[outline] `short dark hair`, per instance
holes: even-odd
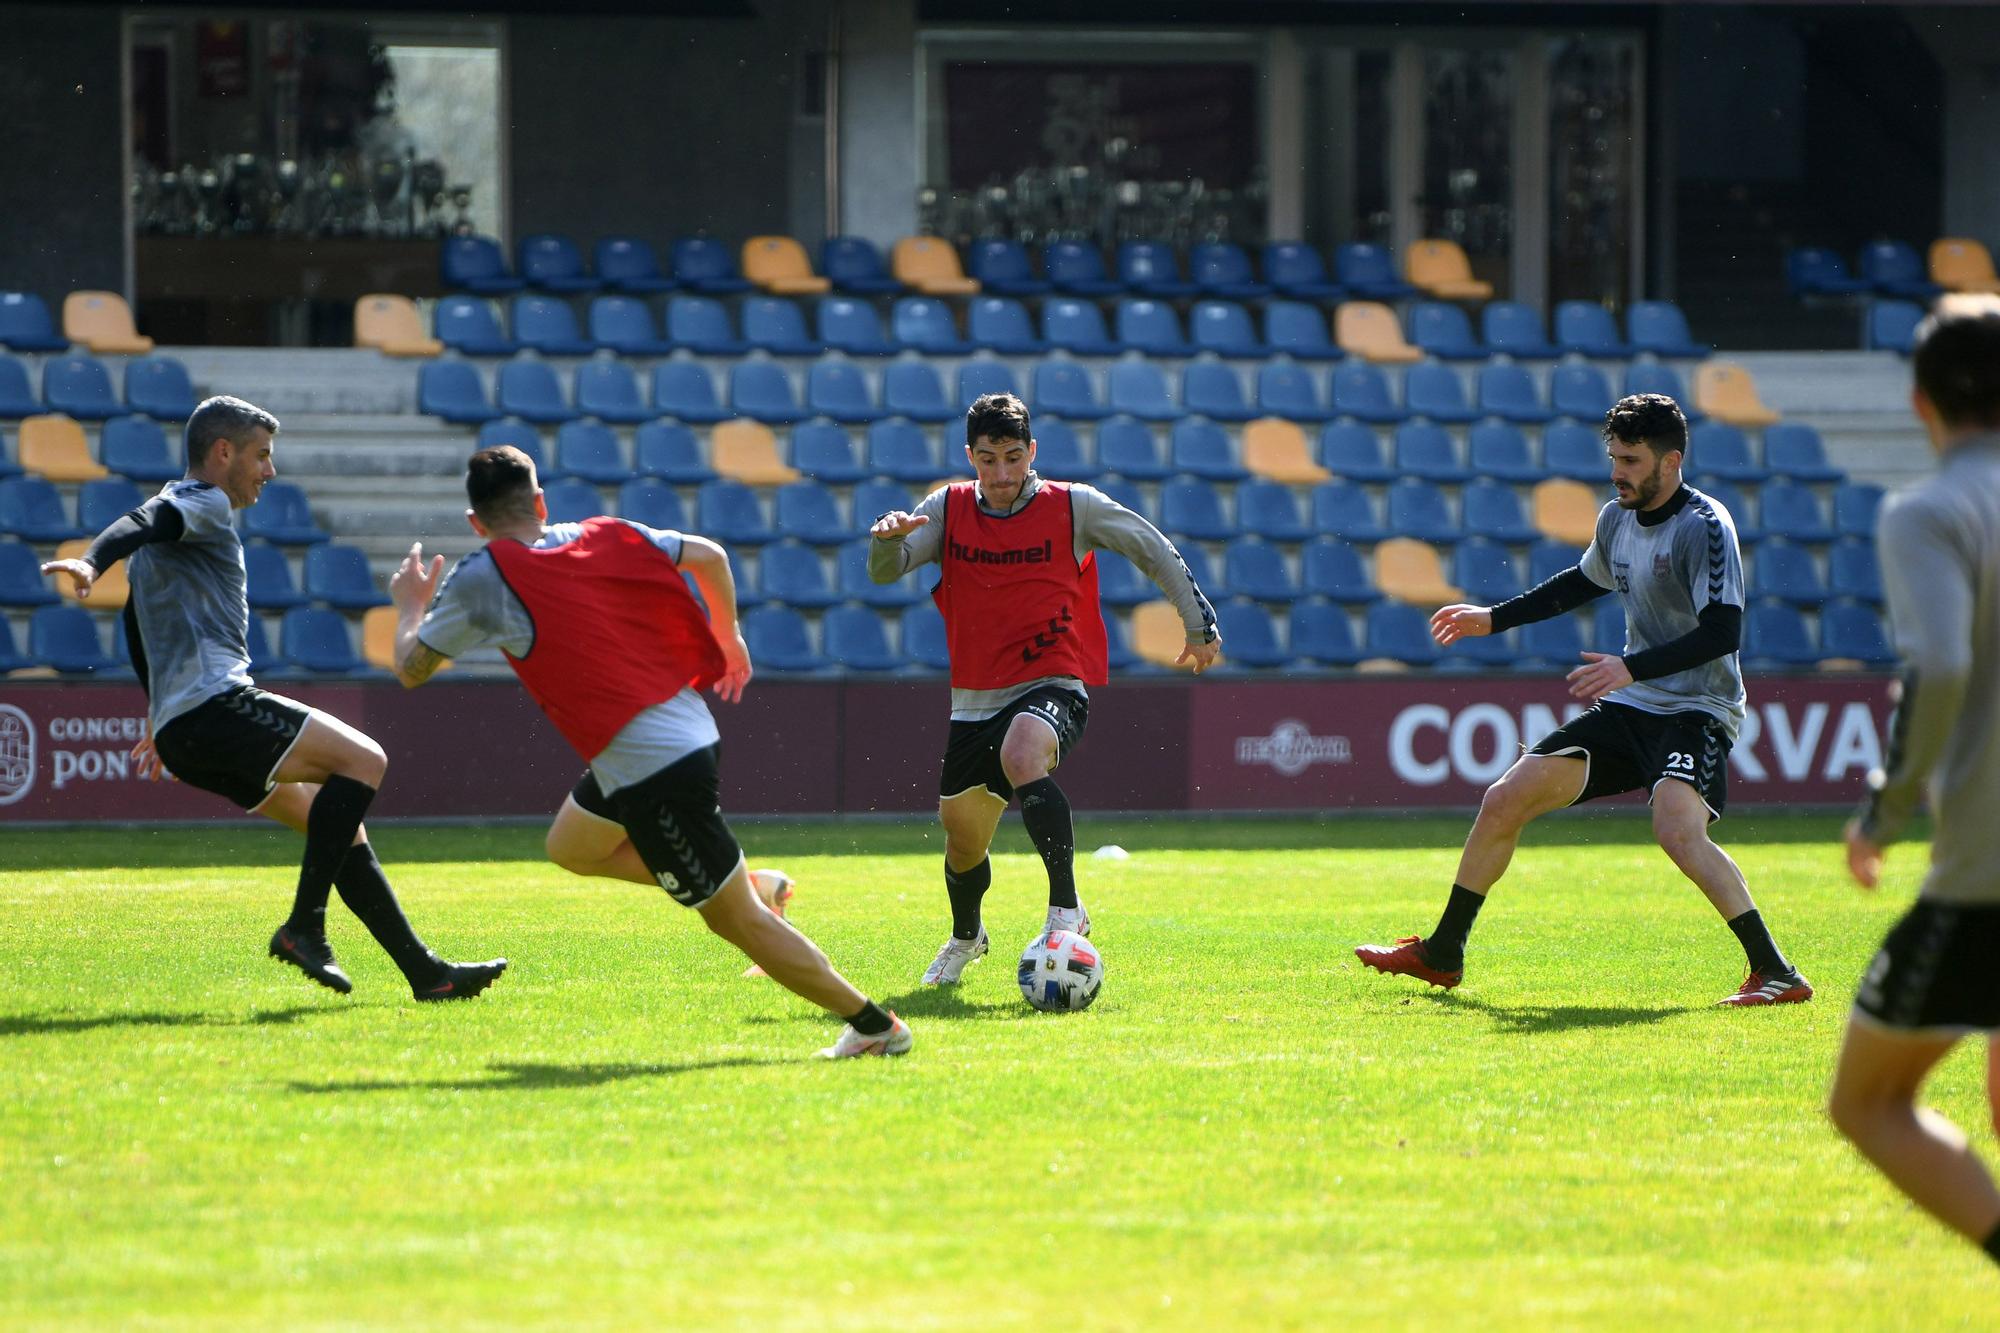
[[[1645,444],[1658,457],[1669,451],[1687,452],[1688,444],[1688,427],[1685,417],[1674,399],[1665,394],[1631,394],[1617,401],[1606,415],[1602,431],[1605,440],[1631,444]]]
[[[539,489],[533,461],[521,450],[509,444],[477,450],[468,462],[466,485],[470,507],[483,524],[490,526],[498,523],[535,517],[534,499]]]
[[[1017,440],[1027,444],[1032,439],[1028,408],[1022,400],[1010,393],[990,393],[980,396],[968,409],[966,421],[966,444],[968,448],[983,437],[999,440]]]
[[[1942,297],[1931,314],[1919,325],[1914,338],[1913,364],[1916,384],[1948,427],[2000,427],[2000,301],[1988,296],[1959,294]]]
[[[233,443],[241,442],[253,429],[261,428],[275,435],[281,427],[275,416],[242,399],[230,396],[213,396],[200,403],[188,419],[185,429],[186,466],[191,470],[204,464],[217,441],[226,439]]]

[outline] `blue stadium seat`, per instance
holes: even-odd
[[[1488,357],[1488,350],[1475,335],[1468,317],[1461,307],[1443,302],[1419,301],[1412,304],[1409,313],[1410,340],[1430,356],[1446,359],[1480,361]]]
[[[1224,595],[1226,590],[1220,577],[1211,567],[1205,551],[1199,544],[1190,541],[1181,543],[1178,552],[1185,567],[1198,588],[1213,601]]]
[[[582,336],[573,311],[566,301],[538,294],[521,293],[511,299],[511,319],[513,334],[518,342],[547,356],[588,356],[595,350],[595,344]]]
[[[329,541],[329,534],[319,527],[313,517],[305,492],[297,485],[281,480],[273,480],[265,485],[257,501],[242,512],[241,526],[244,534],[282,545],[315,545]]]
[[[1398,474],[1435,482],[1458,483],[1469,480],[1472,475],[1460,461],[1450,434],[1441,427],[1427,422],[1410,422],[1396,428],[1393,443],[1394,469]]]
[[[1097,550],[1095,556],[1098,572],[1099,599],[1103,604],[1119,607],[1135,606],[1157,598],[1159,592],[1143,574],[1124,556],[1110,550]]]
[[[295,608],[284,613],[280,633],[280,652],[292,665],[307,671],[330,674],[358,674],[365,664],[355,651],[346,619],[338,611],[310,606]]]
[[[1006,355],[1038,355],[1047,350],[1048,342],[1037,335],[1025,307],[1020,302],[1009,298],[984,296],[973,299],[968,308],[968,329],[972,346]],[[1044,316],[1046,320],[1048,307],[1056,302],[1044,302]]]
[[[1382,246],[1361,243],[1339,245],[1334,252],[1336,280],[1354,295],[1364,299],[1393,302],[1411,299],[1420,295],[1419,290],[1397,276],[1394,260],[1389,251]]]
[[[841,598],[828,577],[824,563],[815,549],[796,541],[780,540],[762,548],[759,557],[757,582],[758,600],[804,608],[821,608],[835,605]]]
[[[1410,412],[1395,400],[1387,377],[1379,367],[1360,361],[1350,361],[1334,368],[1331,379],[1333,412],[1340,416],[1351,416],[1361,421],[1379,424],[1399,423],[1409,418]]]
[[[1486,304],[1481,310],[1481,329],[1483,340],[1491,353],[1509,356],[1517,360],[1551,360],[1560,356],[1562,350],[1549,340],[1540,312],[1521,302],[1497,300]]]
[[[1346,354],[1330,337],[1324,317],[1316,307],[1301,302],[1272,300],[1265,304],[1264,321],[1264,339],[1273,352],[1311,361],[1336,361],[1344,359]]]
[[[843,427],[829,422],[809,422],[794,427],[791,436],[791,466],[823,483],[846,485],[873,475],[857,458],[852,437]]]
[[[1301,242],[1267,242],[1263,251],[1263,271],[1266,279],[1284,296],[1303,301],[1337,301],[1346,294],[1344,289],[1329,278],[1322,258],[1317,250]]]
[[[1005,393],[1020,396],[1019,386],[1011,369],[1005,364],[995,360],[977,358],[960,364],[957,375],[958,403],[961,410],[967,410],[980,397],[990,393]]]
[[[24,363],[10,355],[0,352],[0,420],[16,420],[41,413],[43,407],[32,386]]]
[[[1035,275],[1032,259],[1026,249],[1016,241],[1004,239],[973,240],[967,251],[967,274],[981,284],[982,291],[1009,297],[1043,296],[1051,290],[1051,283]]]
[[[1231,300],[1254,300],[1270,296],[1272,287],[1257,280],[1248,255],[1240,246],[1226,242],[1206,242],[1193,245],[1190,252],[1190,278],[1206,295]]]
[[[945,302],[931,297],[913,296],[898,299],[893,306],[891,316],[891,338],[899,345],[927,356],[954,356],[966,354],[974,349],[974,343],[960,337],[950,308]]]
[[[887,413],[926,423],[942,423],[960,419],[964,415],[948,401],[936,368],[928,360],[902,359],[891,363],[885,369],[883,379],[883,406]]]
[[[1199,293],[1199,287],[1181,278],[1178,264],[1171,246],[1161,242],[1145,241],[1126,241],[1119,246],[1116,259],[1118,276],[1127,288],[1140,295],[1164,298],[1192,297]]]
[[[1553,368],[1550,385],[1550,405],[1557,414],[1595,425],[1602,422],[1616,400],[1608,378],[1598,367],[1585,363],[1564,363]]]
[[[1584,640],[1579,616],[1566,614],[1547,620],[1530,623],[1520,628],[1520,654],[1523,665],[1569,669],[1581,664]]]
[[[1311,537],[1312,529],[1302,514],[1296,497],[1290,487],[1278,482],[1258,479],[1242,482],[1236,489],[1238,525],[1242,531],[1271,541],[1286,542],[1304,541]]]
[[[1064,359],[1052,358],[1037,363],[1032,374],[1032,394],[1033,410],[1036,414],[1049,413],[1073,419],[1096,420],[1111,414],[1111,410],[1098,401],[1090,373],[1078,363]],[[961,389],[965,382],[961,373]]]
[[[41,558],[33,548],[23,541],[0,541],[0,607],[29,607],[55,604],[60,600],[58,593],[49,586],[49,580],[40,573]],[[0,616],[0,624],[6,619]]]
[[[1543,423],[1555,419],[1558,414],[1543,403],[1534,378],[1524,367],[1513,363],[1497,363],[1483,367],[1478,374],[1477,387],[1478,411],[1515,423]]]
[[[596,487],[575,479],[567,479],[544,485],[543,490],[549,524],[578,523],[606,513],[601,495]]]
[[[702,237],[677,238],[670,247],[674,278],[679,285],[692,291],[715,296],[735,294],[750,290],[751,285],[740,273],[734,247],[717,239]]]
[[[1451,571],[1452,582],[1465,590],[1468,601],[1480,605],[1491,606],[1520,594],[1525,587],[1520,571],[1504,546],[1484,536],[1471,536],[1459,544],[1452,556]]]
[[[748,485],[729,479],[720,479],[704,484],[697,490],[696,529],[721,542],[748,545],[760,545],[775,540],[777,535],[765,518],[756,494]]]
[[[1762,539],[1766,531],[1758,522],[1748,500],[1742,492],[1732,484],[1721,480],[1704,481],[1697,489],[1718,505],[1730,516],[1741,544],[1748,545]]]
[[[1429,631],[1427,613],[1421,608],[1405,603],[1385,600],[1370,605],[1365,612],[1364,654],[1369,658],[1382,658],[1414,665],[1434,665],[1439,657],[1439,650]]]
[[[278,547],[262,542],[245,544],[246,588],[249,605],[256,611],[281,611],[307,604],[309,597],[297,587],[288,560]]]
[[[1152,421],[1165,421],[1179,418],[1183,413],[1169,396],[1164,375],[1158,366],[1144,360],[1128,359],[1113,364],[1108,371],[1108,403],[1111,411],[1126,413]]]
[[[635,435],[635,471],[642,476],[652,476],[677,485],[697,484],[714,479],[716,475],[708,465],[693,433],[688,427],[677,423],[660,421],[641,424]]]
[[[678,494],[670,485],[656,477],[644,476],[620,485],[615,508],[619,517],[659,530],[685,532],[688,528],[685,511]]]
[[[1830,550],[1828,587],[1832,596],[1856,599],[1878,605],[1884,601],[1879,565],[1873,541],[1856,538],[1843,538],[1835,543]]]
[[[1781,422],[1766,427],[1763,434],[1764,464],[1770,473],[1790,478],[1795,481],[1828,483],[1843,481],[1845,474],[1828,463],[1820,436],[1815,429],[1802,423]]]
[[[719,402],[714,383],[705,367],[692,359],[676,359],[657,364],[652,373],[652,399],[655,410],[665,416],[687,423],[705,424],[723,421],[733,414]]]
[[[793,424],[811,415],[798,403],[790,378],[782,367],[770,360],[747,360],[736,364],[730,370],[730,404],[734,414],[769,424]]]
[[[1572,300],[1558,303],[1555,316],[1555,338],[1563,352],[1601,359],[1626,359],[1637,350],[1622,338],[1610,310],[1595,302]]]
[[[1171,304],[1146,297],[1129,297],[1118,300],[1115,319],[1115,340],[1125,348],[1150,356],[1171,358],[1189,356],[1195,350],[1183,335],[1178,318]]]
[[[776,529],[783,537],[823,546],[841,545],[850,539],[852,524],[842,516],[833,491],[815,481],[807,480],[787,484],[778,488],[775,495]]]
[[[121,477],[110,477],[85,482],[78,489],[77,514],[78,525],[88,533],[97,533],[144,503],[145,497],[131,481]]]
[[[809,630],[803,616],[789,607],[757,607],[741,617],[741,628],[755,666],[775,673],[800,673],[824,671],[829,665],[828,660],[812,647]]]
[[[1453,517],[1444,493],[1435,485],[1413,478],[1405,478],[1387,487],[1388,527],[1395,535],[1409,537],[1439,545],[1454,545],[1465,535],[1462,527]]]
[[[1627,329],[1629,341],[1638,351],[1665,358],[1703,359],[1710,355],[1713,348],[1693,341],[1685,316],[1677,305],[1669,301],[1634,301],[1627,312]]]
[[[1925,260],[1913,247],[1900,241],[1878,240],[1865,246],[1860,253],[1859,275],[1878,295],[1906,300],[1928,302],[1935,299],[1944,289],[1929,279]]]
[[[1237,458],[1227,432],[1210,420],[1189,417],[1173,424],[1169,437],[1169,462],[1172,470],[1212,481],[1233,482],[1246,480],[1250,474]]]
[[[1257,337],[1255,327],[1246,308],[1231,301],[1202,301],[1195,305],[1190,315],[1189,328],[1194,350],[1233,359],[1262,359],[1273,350]]]
[[[1578,422],[1560,421],[1549,426],[1544,435],[1543,448],[1543,466],[1550,476],[1596,484],[1607,482],[1610,468],[1605,441],[1598,430]]]
[[[1110,356],[1121,350],[1121,344],[1107,333],[1102,314],[1095,303],[1081,299],[1055,298],[1042,303],[1042,339],[1047,345],[1082,356]]]
[[[1836,534],[1827,521],[1818,499],[1808,488],[1779,479],[1761,488],[1759,512],[1760,527],[1764,535],[1811,543],[1830,542]]]
[[[1681,378],[1672,366],[1660,361],[1638,360],[1628,364],[1625,372],[1622,391],[1624,395],[1659,394],[1672,398],[1680,408],[1686,420],[1691,424],[1701,421],[1704,416],[1695,405]]]
[[[1465,638],[1442,650],[1438,667],[1443,670],[1486,669],[1512,670],[1518,667],[1524,655],[1520,650],[1516,633],[1508,630],[1500,634]]]
[[[1318,457],[1322,466],[1348,481],[1375,483],[1392,481],[1400,474],[1385,461],[1382,442],[1378,435],[1367,427],[1350,422],[1336,422],[1325,427],[1320,436]]]
[[[561,469],[547,458],[539,433],[530,424],[511,418],[496,418],[482,424],[477,435],[476,450],[509,445],[525,453],[535,467],[538,479],[542,484],[562,477]]]
[[[933,603],[926,599],[921,603],[912,605],[903,612],[900,623],[902,644],[905,655],[916,665],[930,670],[943,671],[949,668],[949,648],[945,625],[941,614]]]
[[[1350,481],[1338,480],[1319,484],[1312,492],[1313,527],[1316,532],[1351,542],[1374,543],[1385,539],[1392,534],[1384,527],[1370,498],[1362,488]]]
[[[291,665],[272,647],[263,615],[253,614],[246,619],[246,643],[249,659],[249,670],[252,676],[260,680],[270,677],[293,675]]]
[[[1114,295],[1125,291],[1124,284],[1108,275],[1101,251],[1091,243],[1072,240],[1061,240],[1050,243],[1045,249],[1044,262],[1049,279],[1058,290],[1068,295],[1088,297]]]
[[[112,646],[110,655],[115,665],[103,674],[106,679],[136,680],[136,675],[131,665],[132,657],[127,639],[124,619],[122,615],[113,618]]]
[[[1104,421],[1098,427],[1096,437],[1098,463],[1103,471],[1131,480],[1163,480],[1175,471],[1165,460],[1150,427],[1133,417],[1120,415]]]
[[[1245,399],[1241,381],[1235,369],[1219,361],[1208,359],[1199,359],[1187,363],[1182,372],[1182,405],[1185,411],[1223,421],[1244,422],[1256,418],[1260,412]],[[1112,371],[1115,389],[1119,367],[1114,367]]]
[[[1228,602],[1215,608],[1217,627],[1222,639],[1222,660],[1223,664],[1261,668],[1279,667],[1292,660],[1292,654],[1282,646],[1269,612],[1252,602]]]
[[[483,295],[507,294],[520,290],[527,284],[509,269],[504,251],[492,238],[476,235],[446,236],[440,248],[440,274],[443,286],[449,290],[469,291]]]
[[[50,359],[44,363],[42,377],[42,398],[51,412],[63,413],[80,420],[101,420],[123,414],[125,410],[113,392],[108,371],[101,362],[86,354],[73,354]]]
[[[1180,477],[1164,482],[1160,490],[1161,528],[1172,536],[1200,541],[1225,541],[1237,534],[1237,528],[1226,512],[1221,495],[1213,485],[1198,478]]]
[[[598,239],[593,249],[593,269],[606,284],[623,293],[645,296],[670,290],[674,285],[672,279],[662,272],[655,250],[650,243],[635,237],[612,236]]]
[[[179,478],[185,471],[177,450],[169,441],[165,432],[157,422],[141,416],[125,416],[111,419],[104,424],[100,442],[100,461],[112,472],[143,482],[164,482]]]
[[[906,420],[877,421],[868,431],[865,465],[871,475],[888,477],[898,482],[922,484],[936,480],[944,472],[926,432]]]
[[[1231,542],[1225,552],[1223,582],[1236,595],[1264,602],[1291,602],[1299,596],[1299,588],[1287,565],[1282,552],[1275,546],[1255,536],[1243,536]]]
[[[900,349],[884,335],[880,321],[873,306],[867,302],[843,296],[829,296],[820,298],[817,307],[817,327],[820,339],[831,349],[859,356],[892,356]]]
[[[1742,655],[1750,665],[1763,669],[1772,667],[1801,666],[1815,663],[1820,655],[1818,646],[1814,643],[1802,613],[1797,607],[1778,601],[1752,602],[1746,617]]]
[[[644,398],[636,377],[628,363],[613,359],[597,358],[580,365],[575,374],[576,405],[584,413],[603,421],[625,424],[637,424],[651,420],[655,414]]]
[[[1925,308],[1913,302],[1892,300],[1876,300],[1869,305],[1864,326],[1864,349],[1890,351],[1907,357],[1914,352],[1915,331],[1926,315]]]
[[[574,421],[563,424],[557,431],[555,445],[556,456],[561,472],[597,485],[618,485],[635,478],[636,472],[625,461],[616,436],[607,426],[595,421]]]
[[[1033,425],[1036,448],[1034,467],[1039,474],[1054,480],[1069,482],[1092,482],[1102,475],[1103,470],[1086,455],[1081,440],[1072,426],[1061,418],[1049,417]]]
[[[668,299],[666,317],[667,339],[676,347],[711,356],[737,356],[748,350],[750,344],[737,336],[726,307],[714,297],[680,294]]]
[[[1350,666],[1361,660],[1362,654],[1347,613],[1341,606],[1322,601],[1303,601],[1293,605],[1288,618],[1289,639],[1292,652],[1298,657],[1326,666]]]
[[[197,397],[188,373],[182,363],[172,358],[156,355],[133,360],[126,365],[124,377],[125,402],[131,410],[164,421],[186,421],[197,405]]]
[[[1786,278],[1791,294],[1796,298],[1815,296],[1854,296],[1869,291],[1869,283],[1851,274],[1844,259],[1835,251],[1822,247],[1797,247],[1787,252],[1785,264]]]
[[[825,350],[823,342],[809,334],[803,312],[796,302],[784,296],[754,295],[743,298],[739,311],[743,340],[752,347],[776,356],[818,356]]]
[[[1896,662],[1897,656],[1884,623],[1872,608],[1859,602],[1844,599],[1829,602],[1820,614],[1821,655],[1828,658],[1853,659],[1872,666],[1885,666]]]
[[[856,365],[842,357],[828,356],[813,363],[808,372],[807,395],[807,410],[810,415],[827,417],[846,424],[863,424],[881,420],[885,414],[874,400],[867,379]]]
[[[556,234],[539,234],[521,237],[517,247],[518,270],[526,282],[545,291],[560,293],[587,293],[599,291],[604,284],[603,279],[586,273],[580,248],[569,237]]]
[[[1098,490],[1121,506],[1149,521],[1153,521],[1150,507],[1136,484],[1122,478],[1108,477],[1096,485]]]
[[[1827,590],[1821,579],[1811,553],[1804,548],[1782,539],[1772,539],[1758,545],[1750,570],[1748,595],[1753,598],[1774,598],[1803,606],[1815,606],[1826,600]]]
[[[506,334],[487,299],[478,296],[448,295],[439,299],[433,311],[434,334],[440,342],[464,355],[479,356],[510,356],[519,350],[519,342]]]
[[[1873,539],[1884,494],[1882,487],[1867,483],[1843,482],[1834,488],[1833,503],[1836,532],[1840,536]]]
[[[1529,484],[1543,479],[1546,473],[1534,459],[1526,437],[1517,426],[1502,422],[1486,422],[1472,427],[1469,436],[1468,466],[1473,474],[1506,483]]]
[[[1323,597],[1344,604],[1366,604],[1380,599],[1383,595],[1373,582],[1358,550],[1347,541],[1337,537],[1323,537],[1305,544],[1301,550],[1301,590],[1304,595]]]
[[[839,666],[851,671],[868,672],[898,671],[909,664],[909,658],[890,647],[883,619],[874,611],[865,607],[841,606],[828,611],[821,621],[827,655]]]
[[[899,608],[929,602],[928,591],[938,580],[939,567],[934,561],[887,584],[875,584],[867,573],[872,539],[865,537],[842,545],[837,557],[837,582],[841,598],[877,608]]]
[[[1608,595],[1597,599],[1590,604],[1592,608],[1590,642],[1592,651],[1623,655],[1627,649],[1627,626],[1623,604],[1618,596]]]
[[[1426,361],[1407,368],[1404,385],[1406,407],[1409,413],[1435,422],[1466,423],[1477,420],[1482,413],[1468,404],[1463,384],[1457,372],[1441,362]],[[1338,378],[1343,372],[1336,371],[1336,393],[1338,393]]]
[[[1684,472],[1700,478],[1710,478],[1736,482],[1760,482],[1768,478],[1769,472],[1756,461],[1747,436],[1738,427],[1712,419],[1690,429]]]
[[[897,294],[904,290],[903,285],[890,275],[880,251],[866,239],[854,236],[831,236],[821,246],[819,272],[827,278],[837,291],[864,296]]]
[[[851,495],[851,507],[854,519],[854,532],[865,535],[876,519],[892,511],[913,512],[918,502],[906,486],[885,479],[863,481],[855,486]]]
[[[35,608],[30,617],[27,655],[33,662],[67,674],[83,674],[112,670],[121,664],[103,651],[96,618],[88,611],[76,605],[46,605]]]
[[[1510,485],[1482,476],[1461,489],[1462,521],[1467,534],[1508,545],[1526,545],[1537,541],[1538,533],[1524,511],[1519,495]]]
[[[1582,548],[1550,538],[1543,538],[1530,544],[1528,581],[1531,588],[1569,569],[1580,565],[1584,552]]]
[[[305,554],[303,588],[308,597],[341,610],[362,610],[389,604],[389,599],[377,588],[365,554],[358,548],[338,543],[329,543],[309,548]]]
[[[501,364],[498,369],[496,403],[502,413],[540,424],[556,424],[574,419],[581,414],[565,401],[561,386],[553,368],[546,362],[535,360],[515,360]]]
[[[37,294],[0,290],[0,343],[17,352],[63,352],[69,348],[69,341],[57,331],[46,303]]]
[[[1289,359],[1278,358],[1267,362],[1258,368],[1257,408],[1260,413],[1296,422],[1323,423],[1331,418],[1332,410],[1321,398],[1318,387],[1310,371]]]

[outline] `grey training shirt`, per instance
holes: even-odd
[[[182,477],[163,486],[158,495],[175,507],[184,522],[179,541],[145,544],[127,558],[127,576],[147,669],[150,725],[155,735],[169,722],[228,689],[251,684],[247,643],[248,609],[243,545],[233,525],[231,505],[225,492],[210,483]]]

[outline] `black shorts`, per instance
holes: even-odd
[[[571,795],[584,811],[622,825],[641,858],[669,895],[684,906],[698,907],[717,893],[744,857],[719,807],[719,743],[697,750],[647,778],[606,795],[587,768]]]
[[[1528,753],[1546,756],[1580,755],[1586,762],[1586,784],[1574,804],[1641,789],[1651,793],[1661,781],[1672,779],[1693,785],[1709,809],[1711,820],[1721,818],[1727,803],[1727,756],[1733,742],[1719,720],[1700,710],[1658,714],[1605,700],[1545,736]]]
[[[225,797],[247,811],[267,800],[275,785],[275,772],[302,732],[313,710],[293,700],[250,686],[239,686],[218,694],[168,722],[154,738],[156,752],[167,771],[183,783]]]
[[[1088,699],[1073,690],[1047,685],[1024,694],[988,719],[951,723],[942,768],[940,796],[946,799],[982,786],[1004,801],[1012,799],[1014,789],[1003,772],[999,752],[1014,718],[1025,713],[1040,719],[1054,731],[1058,744],[1058,763],[1065,758],[1083,734],[1089,710]]]
[[[1890,931],[1864,975],[1855,1000],[1855,1011],[1883,1026],[1910,1031],[2000,1031],[2000,906],[1957,905],[1922,899]]]

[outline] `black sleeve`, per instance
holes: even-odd
[[[136,615],[137,599],[129,599],[122,613],[128,651],[132,665],[142,688],[150,699],[150,685],[143,639]]]
[[[1520,625],[1551,619],[1607,594],[1610,590],[1596,584],[1577,567],[1571,567],[1518,596],[1507,600],[1492,608],[1492,633],[1498,634]]]
[[[82,559],[100,573],[146,544],[179,541],[185,530],[185,522],[178,508],[163,497],[155,496],[115,521],[102,531],[84,553]]]
[[[1717,659],[1737,650],[1741,640],[1743,609],[1737,606],[1716,602],[1706,606],[1699,612],[1697,628],[1672,641],[1628,655],[1623,659],[1634,680],[1641,681],[1678,673]]]

